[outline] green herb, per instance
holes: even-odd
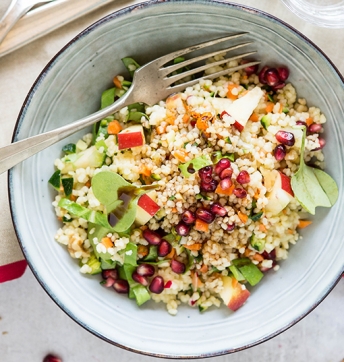
[[[226,143],[231,144],[232,144],[230,137],[226,137],[225,140]]]
[[[172,201],[173,201],[177,198],[173,195],[168,198],[168,199]]]
[[[212,165],[212,161],[205,155],[203,155],[195,158],[187,162],[179,165],[179,168],[184,177],[188,178],[193,174],[188,171],[192,168],[195,172],[206,166]]]
[[[63,146],[62,150],[65,154],[69,154],[77,152],[76,151],[76,145],[74,143],[70,143],[68,144],[64,146]]]
[[[134,73],[136,69],[140,68],[140,66],[133,58],[129,57],[126,57],[121,59],[123,63],[127,69],[131,77],[133,77]]]
[[[92,189],[95,196],[101,204],[105,206],[106,214],[112,214],[117,221],[113,224],[112,230],[119,232],[123,232],[130,228],[130,226],[135,222],[137,207],[137,203],[140,196],[150,190],[157,188],[157,185],[150,185],[138,187],[134,186],[118,174],[108,171],[103,171],[96,174],[92,179]]]
[[[314,215],[315,213],[315,208],[318,206],[330,207],[334,205],[338,197],[338,188],[335,181],[327,174],[324,171],[316,169],[306,165],[304,161],[304,153],[306,134],[306,127],[302,126],[303,134],[300,155],[300,165],[298,171],[291,177],[291,186],[295,197],[306,211]]]
[[[126,246],[126,248],[124,254],[124,263],[127,264],[134,266],[137,266],[137,245],[131,242],[129,242]]]
[[[196,200],[206,200],[208,201],[212,199],[210,198],[212,197],[208,196],[202,194],[198,194],[195,196]]]

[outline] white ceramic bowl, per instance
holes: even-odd
[[[280,271],[269,273],[253,291],[246,305],[233,314],[226,308],[212,309],[201,315],[196,308],[181,307],[177,317],[170,316],[163,305],[148,303],[140,308],[126,298],[99,287],[97,279],[81,275],[74,260],[70,258],[65,248],[54,241],[55,232],[60,227],[52,206],[53,192],[47,183],[53,171],[53,164],[66,140],[49,148],[12,169],[9,174],[9,195],[15,230],[26,258],[37,279],[52,298],[67,314],[83,327],[112,344],[145,354],[177,358],[209,357],[234,352],[262,342],[280,333],[294,324],[319,304],[332,289],[342,274],[344,262],[343,185],[343,141],[344,87],[343,80],[328,58],[311,42],[286,24],[271,16],[254,9],[219,1],[161,1],[157,0],[127,8],[103,18],[85,30],[62,49],[47,65],[33,86],[22,108],[14,134],[14,140],[19,140],[73,121],[98,109],[100,93],[110,85],[109,79],[115,74],[124,71],[120,58],[131,55],[141,63],[185,46],[240,30],[249,31],[247,38],[253,40],[263,63],[285,63],[291,70],[290,81],[294,83],[300,96],[308,99],[310,105],[318,105],[327,116],[325,153],[328,172],[334,177],[339,186],[339,200],[332,209],[318,209],[313,225],[303,232],[303,237],[290,251],[289,260],[282,262]],[[66,141],[76,141],[85,132],[80,132]]]

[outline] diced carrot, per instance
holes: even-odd
[[[200,243],[195,243],[191,245],[182,245],[186,248],[193,251],[197,251],[201,250],[202,246],[202,244]]]
[[[173,207],[172,210],[173,213],[176,213],[178,211],[176,207]]]
[[[139,255],[143,256],[141,257],[147,256],[149,251],[148,246],[144,245],[138,245],[137,251]]]
[[[156,130],[157,134],[161,135],[162,134],[166,132],[167,125],[160,125],[156,127]]]
[[[181,162],[185,162],[186,161],[187,153],[183,150],[176,150],[173,155]]]
[[[208,270],[208,266],[205,264],[203,264],[200,269],[201,274],[202,273],[206,273]]]
[[[122,84],[118,77],[119,76],[115,76],[113,79],[113,82],[116,88],[122,89]]]
[[[60,221],[61,221],[64,219],[60,216],[56,218]]]
[[[306,227],[310,225],[313,222],[309,220],[299,220],[298,227],[299,228],[301,229]]]
[[[101,243],[107,248],[109,248],[113,247],[113,243],[109,237],[104,237],[101,239]]]
[[[260,190],[258,189],[257,188],[253,197],[256,199],[258,199],[260,194]]]
[[[197,273],[197,272],[192,271],[191,273],[192,281],[192,286],[194,291],[195,291],[201,287],[203,286],[203,282],[200,279]]]
[[[143,175],[147,177],[150,177],[151,175],[151,171],[148,167],[148,166],[144,164],[140,164],[139,168],[139,172],[142,176]]]
[[[174,125],[176,118],[174,115],[169,115],[171,116],[166,117],[166,122],[171,125]]]
[[[246,223],[248,219],[248,215],[243,213],[240,211],[238,211],[238,216],[241,221],[241,222],[245,224]]]
[[[172,248],[170,253],[165,256],[165,258],[170,259],[171,259],[175,256],[176,252],[175,248]]]
[[[113,135],[117,135],[122,129],[122,128],[120,124],[117,120],[110,121],[107,128],[108,134]]]
[[[257,122],[259,121],[259,117],[257,113],[252,113],[249,119],[249,120],[253,122]]]
[[[230,196],[232,194],[235,187],[235,185],[233,184],[227,189],[222,189],[219,183],[215,191],[215,193],[222,195],[225,195]]]
[[[197,128],[202,131],[206,131],[209,126],[209,125],[208,121],[202,118],[203,117],[198,117],[200,118],[197,118],[196,125]]]
[[[309,126],[314,122],[312,118],[307,118],[305,122],[306,122],[307,126]]]
[[[274,103],[270,102],[267,102],[266,107],[265,109],[267,113],[271,113],[272,112],[274,107]]]
[[[188,114],[184,114],[182,119],[183,123],[188,123],[190,119],[190,115]]]
[[[236,95],[231,92],[236,88],[238,88],[238,85],[236,84],[228,84],[228,87],[227,98],[234,100],[236,100],[238,97],[237,93]]]
[[[260,262],[264,260],[263,256],[261,254],[257,253],[256,252],[253,256],[253,259]]]
[[[208,224],[205,222],[197,218],[195,222],[195,227],[194,225],[195,230],[204,232],[208,232],[209,230],[209,224]]]
[[[251,250],[250,249],[246,249],[244,253],[244,256],[249,257],[251,254]]]
[[[91,186],[91,181],[89,180],[85,183],[85,187],[86,186],[90,188]]]
[[[246,75],[245,73],[242,77],[242,79],[246,80],[247,79],[248,79],[247,73]]]
[[[287,233],[292,235],[293,233],[294,235],[294,230],[290,229],[289,230],[288,228]]]
[[[259,223],[259,230],[263,232],[266,232],[267,230],[266,226],[265,225],[261,223],[260,225]]]
[[[72,201],[76,201],[77,200],[77,196],[76,196],[72,194],[69,196],[69,199]]]

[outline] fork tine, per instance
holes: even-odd
[[[194,58],[188,59],[182,62],[165,67],[160,70],[160,73],[164,76],[173,72],[174,71],[187,66],[194,63],[208,58],[213,57],[219,54],[224,53],[252,44],[254,42],[245,42],[247,43],[243,43],[223,49],[199,56]]]
[[[232,57],[223,59],[218,61],[201,66],[175,75],[164,79],[165,85],[167,86],[179,80],[191,75],[198,73],[211,67],[223,64],[229,62],[229,61],[241,58],[257,53],[257,51],[253,51],[237,55]],[[246,64],[245,67],[247,67]]]
[[[167,89],[170,93],[170,94],[185,90],[185,88],[186,88],[193,85],[197,83],[201,80],[213,79],[239,70],[248,67],[258,64],[260,64],[260,61],[254,61],[252,62],[247,63],[234,67],[230,68],[210,74],[210,75],[203,76],[184,83],[183,84],[179,84],[175,86],[169,87]],[[212,66],[210,63],[208,68]]]
[[[240,37],[249,33],[245,32],[242,32],[240,33],[236,33],[225,37],[219,38],[213,40],[198,44],[182,49],[176,51],[166,55],[159,58],[154,61],[157,65],[161,66],[174,59],[181,56],[194,51],[210,46],[217,44],[224,41]]]

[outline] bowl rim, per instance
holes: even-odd
[[[18,132],[19,132],[22,119],[33,95],[40,83],[40,81],[49,71],[51,67],[64,53],[69,47],[95,29],[107,22],[132,12],[141,10],[153,6],[165,3],[187,3],[215,4],[222,6],[226,6],[267,18],[270,21],[278,23],[297,35],[301,38],[311,47],[319,53],[325,59],[344,85],[344,77],[331,60],[318,46],[306,36],[289,24],[275,16],[264,11],[253,7],[224,0],[149,0],[127,6],[106,15],[89,25],[75,36],[52,57],[39,74],[29,90],[18,115],[15,125],[12,137],[12,142],[17,141]],[[204,354],[184,355],[173,355],[142,351],[137,349],[120,344],[109,339],[87,326],[80,320],[64,305],[54,298],[49,287],[40,276],[33,264],[20,237],[19,229],[15,221],[15,208],[11,188],[13,174],[13,170],[10,168],[7,178],[8,184],[7,189],[11,216],[14,229],[16,235],[21,249],[30,269],[37,280],[42,287],[55,304],[74,321],[86,330],[104,341],[128,351],[152,357],[171,359],[195,359],[216,357],[234,353],[256,346],[273,338],[287,330],[304,318],[316,308],[328,295],[333,290],[344,274],[344,264],[342,271],[329,287],[324,290],[322,296],[312,304],[310,306],[307,311],[303,313],[283,327],[268,335],[251,343],[238,347]]]

